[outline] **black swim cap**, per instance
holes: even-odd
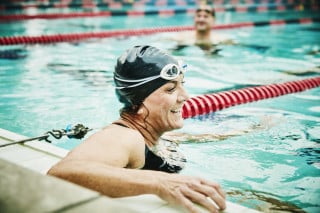
[[[142,85],[132,87],[128,87],[136,84],[136,82],[127,82],[121,81],[118,79],[133,80],[137,80],[154,76],[160,75],[162,68],[168,64],[174,64],[178,65],[178,61],[171,56],[164,52],[154,47],[150,46],[136,46],[126,51],[123,55],[118,58],[114,73],[114,80],[116,88],[116,94],[120,102],[124,104],[124,107],[139,106],[150,94],[163,85],[169,81],[161,78],[160,77],[146,83],[140,84]],[[121,89],[118,87],[125,87]]]

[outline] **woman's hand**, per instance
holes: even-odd
[[[160,177],[160,183],[158,189],[158,196],[170,203],[179,205],[183,207],[187,210],[192,213],[198,213],[199,210],[194,203],[198,204],[205,208],[211,212],[217,212],[226,208],[225,194],[222,189],[218,183],[213,182],[200,178],[180,175],[178,174],[164,174],[164,177]]]

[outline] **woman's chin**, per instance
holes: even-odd
[[[184,122],[182,118],[181,120],[175,121],[174,126],[173,124],[174,129],[180,129],[184,126]]]

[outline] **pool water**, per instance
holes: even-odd
[[[32,36],[56,34],[61,33],[61,34],[87,32],[98,32],[107,30],[128,29],[136,29],[173,26],[188,26],[192,25],[193,15],[186,13],[184,14],[177,14],[173,16],[162,16],[158,15],[138,16],[129,17],[123,16],[101,17],[79,18],[47,19],[35,19],[13,22],[10,21],[6,22],[0,22],[0,36],[20,36],[25,35]],[[281,12],[272,11],[265,13],[235,13],[231,12],[219,13],[216,14],[216,24],[223,24],[245,22],[258,22],[278,19],[282,20],[289,19],[294,19],[306,17],[313,18],[318,17],[318,11],[287,11]]]
[[[241,44],[236,46],[220,45],[221,51],[216,55],[207,55],[199,47],[191,46],[174,52],[175,42],[163,39],[174,33],[164,33],[147,36],[136,36],[84,41],[73,43],[59,43],[47,45],[17,45],[0,47],[0,127],[31,137],[41,135],[49,130],[65,128],[69,124],[82,123],[95,131],[118,118],[118,111],[121,106],[116,99],[112,83],[112,74],[116,58],[129,47],[140,44],[150,44],[168,51],[188,63],[188,72],[186,76],[186,88],[192,96],[196,95],[252,86],[298,80],[319,75],[320,57],[320,24],[314,24],[274,26],[221,30],[216,33],[227,34]],[[188,159],[187,167],[182,173],[205,177],[220,182],[227,192],[229,200],[260,210],[271,209],[286,209],[290,212],[320,212],[320,87],[302,92],[237,106],[210,114],[185,120],[185,127],[177,131],[193,134],[218,134],[226,136],[223,140],[215,140],[204,143],[182,143],[181,147]],[[134,26],[138,28],[151,27],[156,18],[159,26],[169,23],[173,25],[191,25],[192,21],[191,16],[177,17],[141,17],[128,19],[122,17],[91,19],[50,20],[50,28],[46,20],[33,20],[10,23],[0,23],[2,35],[32,35],[93,30],[103,30],[120,28],[129,29],[138,18],[143,24]],[[264,20],[276,16],[276,14],[263,13],[246,15],[232,14],[231,21]],[[82,141],[63,138],[52,142],[58,146],[71,149]],[[293,13],[279,13],[278,18],[291,17]],[[225,21],[226,14],[218,19],[221,24]],[[300,17],[306,16],[306,13],[296,13]],[[236,137],[232,135],[241,132]],[[260,125],[259,129],[253,128]]]

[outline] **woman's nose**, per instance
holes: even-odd
[[[183,102],[187,101],[190,97],[188,93],[185,88],[181,88],[181,94],[179,96],[179,102]]]

